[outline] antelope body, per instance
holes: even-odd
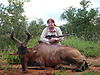
[[[18,41],[15,37],[14,38],[12,33],[11,35],[11,39],[17,43],[18,47],[18,52],[16,52],[20,55],[21,59],[22,71],[25,72],[26,72],[26,67],[29,62],[32,63],[36,62],[38,66],[44,67],[49,66],[58,68],[57,66],[61,64],[74,64],[78,67],[79,67],[81,71],[83,71],[87,69],[88,68],[88,64],[87,64],[85,56],[80,53],[77,49],[67,46],[57,45],[48,44],[44,43],[39,43],[38,45],[34,46],[31,48],[26,48],[27,43],[31,36],[30,35],[27,31],[26,33],[28,36],[28,38],[22,43]]]

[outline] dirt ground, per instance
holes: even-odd
[[[8,69],[0,70],[0,75],[72,75],[77,74],[75,73],[81,74],[87,72],[97,72],[98,74],[96,75],[100,75],[100,57],[95,57],[97,58],[88,58],[87,60],[89,65],[89,69],[83,72],[72,72],[71,68],[72,69],[76,67],[72,66],[63,66],[68,68],[66,69],[68,70],[54,70],[54,69],[50,67],[46,67],[46,70],[40,70],[40,67],[28,67],[27,72],[28,73],[23,74],[21,71],[21,65],[11,65],[12,68],[7,70]],[[58,73],[59,71],[59,74]]]

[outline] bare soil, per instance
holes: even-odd
[[[87,72],[97,72],[98,74],[99,75],[100,75],[100,57],[95,57],[97,58],[88,58],[87,60],[89,65],[89,69],[83,72],[74,72],[70,69],[74,69],[75,67],[70,65],[66,66],[63,66],[67,68],[67,70],[54,70],[54,68],[48,67],[46,67],[46,70],[40,70],[40,67],[35,67],[37,66],[33,67],[28,67],[27,72],[28,73],[23,74],[21,70],[21,65],[11,65],[11,68],[10,69],[6,69],[0,70],[0,75],[58,75],[57,73],[59,72],[60,73],[59,75],[63,74],[61,75],[67,75],[65,74],[69,75],[76,74],[76,73],[81,74]],[[3,65],[6,66],[8,65]]]

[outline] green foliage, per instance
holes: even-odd
[[[71,74],[74,75],[99,75],[99,73],[97,72],[86,72],[81,74],[75,73],[77,74]]]
[[[82,8],[79,8],[77,9],[73,7],[71,7],[65,10],[63,14],[61,15],[62,19],[68,20],[67,21],[68,23],[62,26],[60,26],[63,32],[64,33],[68,32],[69,34],[76,33],[74,34],[78,36],[76,37],[72,37],[65,38],[65,40],[61,43],[64,45],[68,45],[74,47],[78,49],[84,54],[89,57],[95,57],[99,55],[99,50],[97,50],[99,47],[97,43],[95,43],[96,41],[95,42],[85,41],[78,38],[77,37],[88,40],[99,40],[100,38],[100,14],[98,14],[98,10],[93,8],[89,9],[88,10],[89,4],[91,2],[84,0],[79,3],[82,5]],[[37,44],[38,44],[38,42],[40,35],[42,31],[45,26],[42,19],[41,18],[36,20],[34,20],[28,24],[27,21],[27,19],[25,15],[23,15],[24,11],[23,6],[25,1],[26,2],[28,1],[20,0],[19,1],[13,0],[7,0],[9,1],[9,5],[7,6],[0,4],[0,49],[10,49],[14,50],[10,52],[12,52],[16,51],[16,47],[14,41],[13,43],[9,37],[9,36],[12,31],[14,31],[15,34],[14,35],[16,38],[22,41],[23,41],[27,38],[26,37],[24,32],[27,28],[32,35],[32,39],[29,41],[28,46],[29,47],[31,47]],[[13,56],[9,55],[8,58],[7,57],[9,63],[19,63],[19,57],[17,56]]]
[[[13,56],[15,55],[9,55],[7,59],[8,63],[11,64],[20,64],[20,57],[17,55]]]
[[[69,73],[65,71],[57,71],[56,70],[55,75],[69,75]]]
[[[7,61],[8,53],[11,51],[3,51],[1,52],[0,53],[0,70],[6,71],[11,68],[11,67]]]
[[[26,17],[23,15],[22,15],[24,11],[23,6],[24,3],[23,2],[19,2],[15,1],[17,2],[10,2],[8,8],[7,6],[7,11],[9,14],[9,19],[11,21],[9,21],[11,29],[12,27],[11,31],[14,31],[15,35],[18,39],[23,40],[24,38],[22,37],[25,37],[24,33],[23,33],[26,29],[27,24]]]
[[[41,37],[34,37],[36,38],[32,37],[33,38],[29,41],[28,46],[28,47],[32,47],[38,44],[39,38]]]
[[[41,19],[36,20],[38,21],[34,20],[29,24],[28,31],[29,29],[29,31],[34,37],[39,36],[40,36],[40,35],[45,27],[44,23],[43,25],[43,20]]]
[[[40,36],[40,35],[42,31],[45,26],[44,27],[43,20],[41,18],[36,20],[34,20],[28,24],[27,21],[27,19],[25,15],[23,15],[24,11],[23,4],[24,6],[24,2],[26,2],[29,0],[23,1],[25,0],[17,0],[19,1],[12,0],[8,0],[9,4],[10,5],[6,6],[2,4],[0,4],[0,42],[1,40],[0,45],[0,49],[7,48],[11,48],[13,45],[14,43],[10,40],[12,39],[9,39],[10,34],[13,30],[14,34],[14,36],[21,41],[25,40],[26,38],[26,37],[24,32],[27,28],[31,34],[35,37],[36,36]]]
[[[97,26],[98,28],[98,24],[97,23],[99,23],[99,27],[100,26],[100,23],[98,22],[97,21],[96,17],[97,18],[100,18],[99,12],[98,9],[90,8],[89,10],[89,6],[91,2],[90,1],[82,0],[80,3],[80,4],[82,7],[83,8],[79,8],[77,9],[73,7],[68,7],[70,8],[63,10],[65,11],[61,14],[61,18],[64,20],[68,21],[66,25],[63,27],[69,29],[65,32],[71,33],[75,33],[78,37],[81,37],[85,39],[86,40],[97,40],[98,41],[100,37],[99,35],[100,33],[100,27],[99,30],[98,30]]]
[[[10,64],[20,64],[20,57],[17,55],[8,55],[7,58],[7,62]],[[30,48],[38,44],[39,37],[35,38],[32,38],[29,42],[27,47]],[[12,48],[16,50],[14,50],[10,51],[10,53],[15,52],[17,52],[16,49],[15,45],[14,47]],[[9,53],[8,53],[8,54],[9,54]]]
[[[65,37],[64,41],[61,42],[63,46],[64,45],[70,46],[77,49],[83,54],[88,57],[96,57],[100,56],[100,51],[98,49],[100,48],[99,43],[89,41],[85,41],[80,39],[76,37],[71,37],[73,36],[69,37]],[[20,62],[20,61],[18,56],[8,55],[7,58],[8,63],[13,64],[19,64]],[[38,44],[39,37],[35,38],[33,38],[29,41],[28,46],[28,48],[30,48]],[[17,52],[14,50],[11,51],[10,50],[8,54],[13,52]],[[15,48],[15,47],[16,46],[12,47]],[[4,55],[5,55],[5,54],[4,53]]]
[[[100,52],[98,49],[99,49],[99,43],[94,42],[90,41],[85,41],[81,39],[80,39],[77,37],[68,37],[63,40],[65,41],[60,42],[64,45],[67,45],[73,47],[77,49],[83,54],[88,57],[95,57],[99,56]]]
[[[9,48],[9,45],[12,45],[11,41],[9,39],[9,35],[13,30],[15,32],[15,36],[19,39],[22,40],[25,38],[22,38],[26,36],[23,34],[23,32],[26,28],[27,23],[26,22],[26,17],[22,15],[24,11],[23,6],[23,2],[21,2],[13,1],[15,2],[11,1],[9,2],[9,6],[6,6],[2,4],[0,4],[0,42],[1,40],[0,45],[0,50],[2,48],[3,49],[5,45],[5,48]]]
[[[57,71],[56,70],[55,75],[99,75],[99,72],[87,72],[79,74],[80,73],[71,74],[68,72],[64,71],[60,72],[62,71]]]

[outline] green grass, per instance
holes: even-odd
[[[64,71],[57,71],[56,70],[55,75],[72,75],[68,72]]]
[[[100,56],[100,49],[99,51],[100,47],[100,44],[96,42],[90,41],[85,41],[76,37],[65,37],[63,41],[61,42],[63,46],[64,45],[65,45],[73,47],[77,49],[83,54],[88,57],[95,57]],[[27,47],[30,48],[28,47],[32,47],[38,44],[39,37],[34,38],[34,36],[28,43]],[[14,46],[14,48],[15,48],[15,47]]]
[[[100,75],[100,73],[96,72],[85,72],[87,73],[77,74],[79,73],[73,74],[71,75]]]
[[[88,57],[96,57],[100,55],[100,50],[97,49],[100,49],[100,47],[99,43],[91,41],[85,41],[76,37],[65,37],[63,41],[61,42],[63,46],[64,45],[65,45],[73,47],[77,49],[83,54]],[[38,44],[39,37],[35,38],[33,38],[29,41],[28,46],[28,47],[32,47],[36,45],[37,44]]]
[[[55,75],[100,75],[100,73],[98,72],[87,72],[83,73],[85,72],[81,73],[77,73],[71,74],[70,72],[62,71],[57,71],[56,70]]]
[[[7,58],[8,63],[11,64],[20,64],[20,59],[18,55],[9,55]]]
[[[100,56],[100,50],[97,49],[100,49],[100,45],[99,47],[100,44],[96,42],[90,41],[85,41],[76,37],[65,37],[63,41],[61,42],[63,46],[64,45],[65,45],[73,47],[77,49],[86,56],[89,57],[96,57]],[[9,48],[12,50],[8,51],[0,52],[0,61],[5,61],[6,59],[7,62],[4,63],[7,65],[6,67],[1,65],[5,64],[3,63],[5,62],[0,62],[0,69],[4,71],[6,71],[10,68],[12,67],[8,65],[13,64],[19,64],[20,63],[19,56],[14,56],[16,55],[12,56],[14,55],[9,55],[9,53],[16,52],[17,48],[16,45],[12,45],[14,46]],[[35,38],[32,38],[28,43],[27,47],[32,47],[38,44],[39,37]],[[73,75],[99,75],[99,73],[97,72],[85,72],[87,73],[78,74],[80,73],[72,74]],[[59,71],[55,72],[55,75],[72,75],[68,72],[63,72],[65,71],[61,72],[57,72]],[[93,65],[100,66],[96,64],[95,64]]]
[[[64,45],[65,45],[73,47],[77,49],[86,56],[89,57],[96,57],[100,55],[100,50],[97,49],[100,49],[99,43],[98,43],[91,41],[85,41],[80,39],[76,37],[68,37],[63,40],[65,41],[60,42]]]
[[[18,50],[15,44],[14,46],[13,46],[11,51],[7,51],[6,54],[4,54],[4,57],[5,55],[8,55],[6,56],[6,59],[8,61],[9,64],[20,64],[20,57],[18,55],[9,55],[9,53],[13,53],[13,52],[16,52]],[[29,48],[35,46],[36,44],[38,44],[39,37],[36,38],[33,38],[29,41],[27,46]],[[4,53],[5,53],[5,52]],[[4,58],[3,59],[4,59]]]
[[[34,38],[33,38],[29,41],[27,46],[30,47],[32,47],[38,44],[39,38],[40,37],[36,37]]]
[[[96,57],[100,56],[100,50],[97,49],[100,49],[99,43],[98,43],[91,41],[85,41],[80,39],[76,37],[65,37],[63,41],[61,42],[63,46],[64,45],[65,45],[73,47],[77,49],[83,54],[88,57]],[[9,53],[16,52],[17,48],[14,44],[14,46],[10,48],[13,48],[9,51],[7,51],[3,52],[2,56],[1,54],[2,58],[0,58],[0,60],[7,60],[8,62],[8,63],[12,64],[10,63],[15,64],[16,64],[20,63],[19,58],[18,56],[9,55]],[[33,38],[29,41],[27,47],[29,47],[27,48],[32,47],[38,44],[39,37],[35,38]]]

